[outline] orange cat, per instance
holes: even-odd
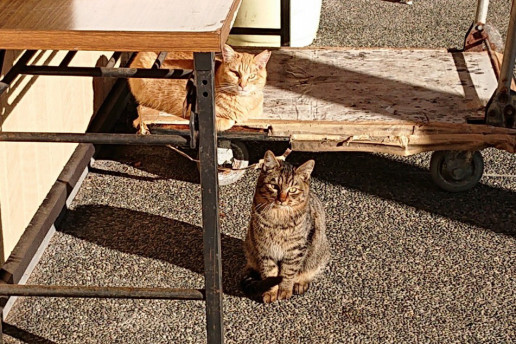
[[[235,123],[244,121],[250,116],[255,117],[261,115],[263,104],[263,89],[266,83],[267,73],[265,68],[271,54],[267,49],[256,55],[235,52],[230,46],[225,45],[222,52],[222,61],[217,61],[215,81],[216,126],[218,131],[226,130],[232,127]],[[183,117],[183,103],[186,96],[186,80],[170,79],[142,79],[134,78],[129,80],[130,89],[138,103],[173,115]],[[161,66],[171,69],[193,69],[193,53],[169,53]],[[143,52],[137,55],[130,67],[135,68],[150,68],[153,64],[157,57],[156,53]],[[134,123],[141,126],[141,132],[146,131],[144,126],[138,118]]]

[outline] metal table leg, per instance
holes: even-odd
[[[222,306],[222,280],[220,231],[219,227],[218,196],[217,151],[217,135],[215,127],[214,86],[214,53],[194,53],[195,81],[197,93],[197,112],[199,120],[199,139],[200,175],[202,194],[202,210],[205,278],[207,336],[209,344],[223,343]]]

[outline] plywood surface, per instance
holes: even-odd
[[[362,50],[336,49],[287,49],[274,51],[268,68],[269,72],[268,86],[265,91],[264,119],[352,121],[367,121],[371,120],[390,121],[408,120],[422,122],[439,122],[464,123],[466,116],[482,114],[483,108],[496,87],[496,79],[487,53],[449,53],[443,50],[415,50],[367,49]]]
[[[144,0],[0,0],[0,48],[9,49],[42,49],[147,51],[161,50],[166,51],[179,50],[212,51],[220,51],[221,45],[226,41],[231,24],[241,0]]]

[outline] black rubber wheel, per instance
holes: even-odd
[[[432,154],[430,165],[430,170],[433,181],[442,189],[451,192],[460,192],[468,190],[475,186],[481,178],[483,173],[484,164],[482,156],[479,151],[437,151]]]
[[[249,165],[249,154],[246,146],[243,142],[239,141],[230,141],[230,148],[232,153],[232,157],[230,161],[220,162],[220,166],[238,169],[244,168]],[[218,176],[219,181],[219,185],[229,185],[236,182],[244,176],[246,170],[229,170],[227,171],[219,171]]]
[[[240,169],[247,167],[249,164],[249,154],[246,145],[240,141],[219,140],[217,147],[218,163],[220,167],[228,168],[228,170],[220,171],[218,173],[219,186],[228,185],[236,182],[244,176],[246,170],[229,170],[229,168]]]

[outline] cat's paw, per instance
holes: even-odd
[[[280,300],[285,300],[291,298],[293,294],[293,289],[291,288],[282,288],[280,287],[278,291],[278,294],[277,299]]]
[[[276,301],[278,296],[278,287],[276,286],[267,291],[268,292],[263,293],[262,298],[264,303],[271,303]]]
[[[299,295],[303,294],[309,289],[310,283],[308,282],[304,283],[295,283],[293,288],[293,292],[295,295]]]
[[[224,131],[230,129],[235,123],[235,121],[230,119],[222,118],[216,118],[216,130],[220,132],[220,131]]]

